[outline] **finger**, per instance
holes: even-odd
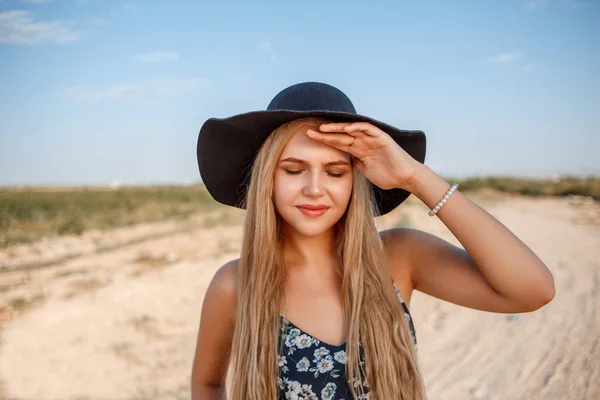
[[[317,131],[309,128],[306,132],[310,138],[321,142],[339,149],[346,152],[350,152],[350,148],[356,139],[352,136],[345,133],[325,133]]]
[[[360,127],[357,128],[359,129],[349,128],[356,124],[352,123],[330,123],[326,124],[323,124],[318,127],[321,132],[344,132],[356,138],[361,138],[368,134],[360,129]]]
[[[384,132],[377,127],[370,123],[366,122],[357,122],[355,123],[347,124],[343,129],[346,133],[350,133],[352,131],[356,131],[363,132],[370,136],[378,136],[386,132]]]
[[[350,134],[355,137],[361,137],[365,135],[372,136],[378,136],[385,132],[382,131],[378,128],[372,124],[367,122],[357,122],[351,123],[346,122],[342,123],[333,123],[321,124],[318,129],[323,132],[344,132]]]
[[[323,132],[344,132],[344,128],[347,126],[353,124],[349,122],[344,122],[342,123],[328,123],[319,125],[319,130]]]
[[[344,132],[349,135],[357,139],[362,138],[366,136],[369,136],[369,134],[362,130],[354,130],[346,128],[344,128]]]

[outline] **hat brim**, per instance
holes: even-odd
[[[204,123],[198,135],[197,148],[197,157],[201,178],[211,196],[217,201],[226,205],[243,208],[248,178],[254,158],[267,137],[278,127],[290,121],[305,117],[321,117],[336,122],[369,122],[390,135],[394,141],[417,161],[424,164],[426,149],[426,138],[424,132],[419,130],[402,130],[372,118],[357,114],[326,111],[295,111],[274,110],[270,111],[257,111],[236,115],[226,118],[211,118]],[[393,189],[385,190],[373,185],[375,198],[379,211],[378,215],[383,215],[391,211],[410,196],[410,192],[402,189]]]

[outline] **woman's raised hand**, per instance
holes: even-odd
[[[394,141],[388,134],[372,124],[367,122],[358,122],[354,123],[330,123],[320,125],[319,130],[310,129],[306,132],[310,138],[351,154],[355,160],[354,166],[362,172],[368,180],[380,188],[385,190],[395,188],[400,188],[408,190],[420,164]]]

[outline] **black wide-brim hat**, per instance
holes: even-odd
[[[402,130],[364,115],[357,114],[352,102],[342,91],[330,85],[316,82],[305,82],[288,87],[277,94],[271,101],[266,110],[249,112],[225,118],[210,118],[202,126],[199,133],[197,145],[197,157],[201,177],[210,195],[218,202],[243,209],[252,164],[260,148],[268,136],[278,127],[292,120],[307,117],[321,117],[336,122],[369,122],[390,135],[394,140],[400,146],[417,161],[424,163],[426,148],[426,138],[424,132],[417,130]],[[401,189],[393,189],[385,190],[373,185],[379,215],[385,214],[393,210],[409,196],[411,192]]]

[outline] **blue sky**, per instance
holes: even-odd
[[[287,86],[304,81],[322,81],[338,87],[350,97],[358,111],[403,129],[424,129],[428,139],[426,162],[440,175],[463,177],[482,175],[547,176],[555,174],[600,174],[600,2],[593,0],[356,1],[302,2],[159,1],[133,2],[77,0],[0,0],[0,185],[31,184],[186,183],[200,181],[194,154],[198,131],[205,119],[264,109],[275,94]]]

